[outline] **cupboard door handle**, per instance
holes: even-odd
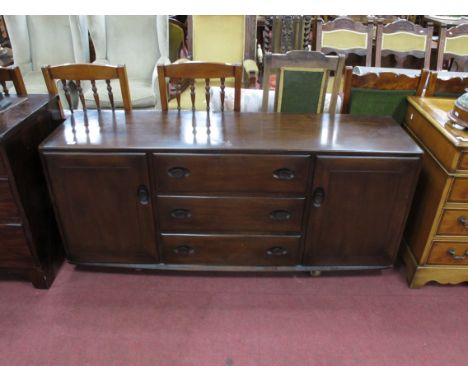
[[[187,245],[182,245],[175,248],[174,248],[173,252],[178,255],[186,256],[194,254],[195,252],[194,248],[191,247]]]
[[[266,253],[269,256],[287,256],[288,254],[288,250],[282,247],[276,246],[268,249]]]
[[[466,217],[465,216],[461,216],[458,218],[458,222],[462,225],[463,225],[465,229],[468,229],[468,221]]]
[[[191,174],[190,170],[184,167],[173,167],[168,170],[168,175],[171,177],[180,179],[183,178],[187,177]]]
[[[320,207],[322,204],[325,198],[325,192],[323,188],[321,187],[317,187],[313,193],[312,197],[313,205],[316,207]]]
[[[176,219],[190,219],[192,216],[192,214],[190,210],[184,209],[176,209],[171,211],[171,217],[175,218]]]
[[[140,185],[137,190],[138,199],[141,205],[145,205],[149,204],[149,192],[146,186],[144,185]]]
[[[282,180],[291,180],[295,178],[295,173],[293,170],[286,168],[281,168],[274,171],[273,172],[273,176],[275,179]]]
[[[290,219],[292,215],[289,211],[283,210],[276,210],[272,212],[271,212],[269,216],[271,220],[283,221],[288,220]]]
[[[453,248],[449,248],[447,252],[454,260],[464,260],[468,255],[468,250],[465,251],[463,255],[459,256],[460,255],[456,255],[456,250]]]

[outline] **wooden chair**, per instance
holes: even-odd
[[[331,71],[335,73],[330,101],[329,114],[335,114],[337,99],[343,71],[345,59],[345,55],[328,56],[321,52],[309,51],[291,51],[285,54],[267,54],[264,59],[264,65],[262,111],[268,112],[269,80],[271,75],[276,73],[277,83],[275,94],[274,110],[278,112],[313,113],[322,113],[324,109],[326,92]]]
[[[348,17],[339,17],[331,21],[324,23],[322,19],[318,19],[316,22],[314,42],[314,50],[321,51],[326,54],[343,54],[347,57],[349,54],[353,54],[365,57],[365,66],[371,66],[372,62],[372,42],[374,25],[372,20],[368,20],[367,26]]]
[[[234,78],[235,97],[234,106],[234,111],[240,112],[240,102],[242,78],[242,66],[219,63],[195,62],[186,62],[184,63],[178,63],[167,65],[158,65],[158,72],[159,88],[161,96],[161,106],[163,111],[168,111],[168,99],[166,81],[168,77],[174,80],[176,92],[177,109],[181,111],[181,84],[184,79],[190,79],[190,86],[189,84],[192,111],[195,111],[196,92],[195,91],[196,85],[195,80],[200,79],[204,79],[204,87],[206,103],[206,110],[210,111],[210,79],[220,79],[221,111],[224,111],[225,90],[225,82],[226,78]]]
[[[127,113],[132,110],[131,100],[126,70],[125,65],[119,65],[115,66],[109,65],[85,64],[67,64],[55,66],[43,66],[42,71],[49,94],[54,95],[58,94],[56,80],[60,80],[70,110],[73,114],[72,98],[70,94],[69,83],[75,81],[78,94],[83,110],[87,110],[82,81],[90,81],[96,108],[101,111],[101,103],[100,98],[96,84],[96,81],[105,81],[107,92],[112,110],[115,110],[114,99],[111,83],[111,79],[118,79],[122,97],[123,108]]]
[[[274,16],[265,16],[265,19],[263,35],[263,54],[274,53],[285,53],[292,50],[309,50],[311,43],[310,35],[311,37],[312,16],[304,16],[292,15],[282,16],[276,15]]]
[[[431,46],[433,31],[433,24],[429,22],[427,28],[422,27],[407,20],[398,20],[384,26],[381,19],[379,19],[377,25],[375,64],[376,67],[381,67],[382,56],[395,55],[396,67],[404,67],[404,62],[408,56],[412,56],[418,58],[424,58],[423,69],[430,69]]]
[[[13,83],[17,96],[27,96],[27,91],[23,79],[20,68],[16,66],[11,66],[9,67],[0,67],[0,83],[3,89],[3,93],[7,96],[9,95],[9,91],[6,85],[7,80]],[[1,89],[0,92],[1,95]]]
[[[447,29],[445,25],[441,25],[439,39],[436,70],[441,70],[442,68],[444,59],[447,58],[456,60],[457,64],[463,67],[456,69],[460,71],[466,71],[468,62],[468,22],[467,24],[463,24]]]
[[[431,71],[426,89],[425,96],[432,97],[438,97],[457,98],[464,93],[468,86],[468,73],[464,73],[446,72],[442,73],[435,71]]]
[[[361,75],[353,73],[353,67],[346,67],[344,77],[344,96],[342,108],[342,113],[358,115],[391,116],[398,122],[402,123],[406,113],[407,104],[406,97],[412,95],[421,96],[428,76],[428,71],[422,70],[420,74],[413,77],[402,74],[391,72],[368,73]]]

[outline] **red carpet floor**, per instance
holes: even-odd
[[[5,365],[431,365],[463,365],[468,363],[468,291],[466,285],[442,286],[431,284],[420,290],[410,290],[406,284],[402,269],[362,275],[310,277],[304,274],[239,274],[108,272],[84,270],[65,263],[51,289],[47,291],[33,289],[30,283],[5,277],[0,280],[0,364]]]

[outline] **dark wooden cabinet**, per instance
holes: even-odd
[[[40,147],[69,259],[74,263],[101,264],[157,269],[263,270],[315,270],[385,268],[393,265],[418,175],[421,150],[405,132],[389,118],[265,113],[208,114],[195,112],[162,113],[135,111],[131,113],[88,112],[86,121],[90,127],[87,132],[82,113],[76,112],[73,122],[66,121],[61,129],[46,140]]]
[[[418,158],[362,157],[318,156],[316,161],[311,198],[311,203],[307,233],[305,263],[309,265],[326,266],[352,266],[373,267],[389,266],[393,264],[409,206],[412,199],[416,176],[419,170],[419,162]]]
[[[149,178],[145,154],[112,153],[87,155],[79,154],[46,154],[45,159],[51,181],[50,187],[54,195],[56,205],[61,207],[57,211],[68,251],[73,254],[73,260],[77,262],[88,262],[153,263],[157,261],[154,226],[152,211],[152,203],[149,192]]]
[[[0,271],[16,274],[29,279],[36,288],[48,288],[54,280],[57,269],[63,258],[60,238],[44,176],[38,149],[39,144],[62,123],[58,107],[58,98],[44,95],[30,95],[26,97],[9,96],[10,107],[0,113]]]

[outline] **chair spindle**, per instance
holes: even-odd
[[[220,80],[221,80],[220,90],[221,90],[220,94],[221,100],[221,109],[222,113],[224,110],[225,92],[225,78],[221,78]]]
[[[9,92],[6,86],[6,82],[5,81],[1,81],[0,83],[1,83],[3,90],[4,93],[7,97],[9,94]]]
[[[92,88],[93,96],[95,101],[96,107],[99,111],[100,109],[100,101],[99,96],[96,85],[96,81],[94,80],[90,80]]]
[[[195,111],[195,81],[193,78],[190,83],[190,93],[192,105],[192,111]]]
[[[107,85],[107,88],[109,99],[111,106],[112,110],[115,110],[114,101],[113,93],[112,92],[111,81],[108,79],[105,80],[105,81]]]
[[[81,82],[82,81],[78,80],[76,81],[79,98],[81,102],[83,110],[85,111],[87,110],[84,96],[83,91],[81,86]]]
[[[63,89],[70,111],[73,113],[73,110],[71,97],[68,85],[67,86],[67,81],[62,79],[61,81]]]
[[[206,110],[209,111],[210,109],[210,78],[205,78],[205,88],[206,106]]]
[[[175,79],[176,101],[177,99],[177,110],[180,111],[181,109],[181,105],[180,107],[181,101],[181,80],[179,79]]]

